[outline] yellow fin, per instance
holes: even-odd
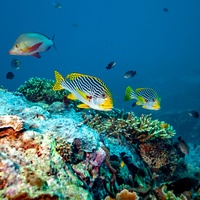
[[[142,102],[138,101],[137,100],[136,105],[141,105],[141,103]]]
[[[90,108],[88,105],[84,104],[80,104],[76,106],[79,108],[83,108],[88,109]]]
[[[137,105],[141,105],[142,102],[142,104],[146,103],[144,98],[140,96],[137,96],[137,97],[139,104],[136,103]]]
[[[77,99],[74,94],[71,93],[66,97],[71,100],[76,100]]]
[[[124,161],[121,161],[120,166],[121,168],[124,167],[125,164]]]
[[[62,81],[64,81],[64,79],[60,73],[56,71],[54,71],[56,80],[55,86],[54,84],[53,88],[54,92],[56,90],[60,90],[64,89],[61,84]]]
[[[75,79],[80,77],[83,76],[88,76],[83,74],[77,73],[70,73],[72,74],[68,74],[66,77],[67,80],[69,78],[70,81],[75,80]]]
[[[85,99],[88,100],[87,95],[83,92],[77,88],[76,87],[76,91]]]

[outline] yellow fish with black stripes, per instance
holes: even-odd
[[[130,86],[127,86],[125,93],[124,100],[126,101],[134,99],[138,100],[137,101],[134,105],[140,105],[143,107],[141,108],[152,110],[158,110],[160,109],[160,105],[161,99],[158,95],[153,89],[149,88],[138,88],[134,91]]]
[[[113,106],[113,101],[111,93],[107,87],[100,79],[96,77],[78,73],[71,73],[66,76],[66,78],[62,78],[64,77],[59,73],[60,72],[54,71],[56,80],[56,82],[52,89],[55,91],[64,89],[69,91],[70,93],[68,96],[69,99],[74,100],[78,100],[83,102],[76,107],[81,108],[87,108],[87,109],[91,108],[97,110],[105,111],[109,111],[112,110]]]

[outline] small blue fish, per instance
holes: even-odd
[[[11,60],[11,65],[13,69],[18,70],[20,67],[21,63],[18,59],[14,58]]]
[[[62,5],[61,4],[57,2],[53,2],[52,5],[56,8],[61,9],[62,7]]]

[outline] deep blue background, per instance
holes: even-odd
[[[200,14],[199,10],[200,6],[200,0],[164,0],[160,1],[154,0],[103,0],[99,1],[91,0],[63,0],[58,2],[62,4],[62,9],[53,8],[52,1],[46,0],[6,0],[1,2],[0,10],[1,16],[0,20],[1,24],[0,38],[1,42],[0,49],[0,84],[11,91],[13,91],[31,77],[39,77],[43,78],[54,79],[54,70],[57,70],[64,76],[72,72],[78,72],[99,77],[105,82],[110,89],[113,95],[115,107],[133,111],[138,115],[145,113],[152,113],[154,118],[158,118],[172,123],[179,132],[181,134],[190,138],[199,138],[200,134],[200,119],[191,118],[188,114],[188,110],[196,110],[200,112]],[[48,51],[41,54],[41,60],[31,56],[12,56],[7,53],[12,46],[18,36],[25,32],[40,32],[51,38],[55,33],[55,40],[56,50],[52,48]],[[145,110],[140,107],[131,107],[132,102],[123,102],[125,88],[129,84],[132,88],[143,87],[151,87],[162,97],[161,110],[157,111],[153,111]],[[14,57],[19,59],[22,63],[20,69],[16,71],[11,68],[10,62]],[[123,76],[126,71],[131,69],[136,70],[138,75],[131,79],[125,79]],[[14,80],[8,80],[4,77],[8,71],[12,71],[16,74]],[[111,61],[117,61],[116,67],[110,70],[106,70],[106,65]],[[162,8],[168,8],[170,12],[164,12]]]

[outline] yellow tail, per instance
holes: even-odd
[[[56,82],[54,86],[53,87],[54,92],[56,90],[60,90],[64,89],[61,84],[62,81],[64,81],[64,79],[60,73],[56,71],[54,71],[55,75]]]

